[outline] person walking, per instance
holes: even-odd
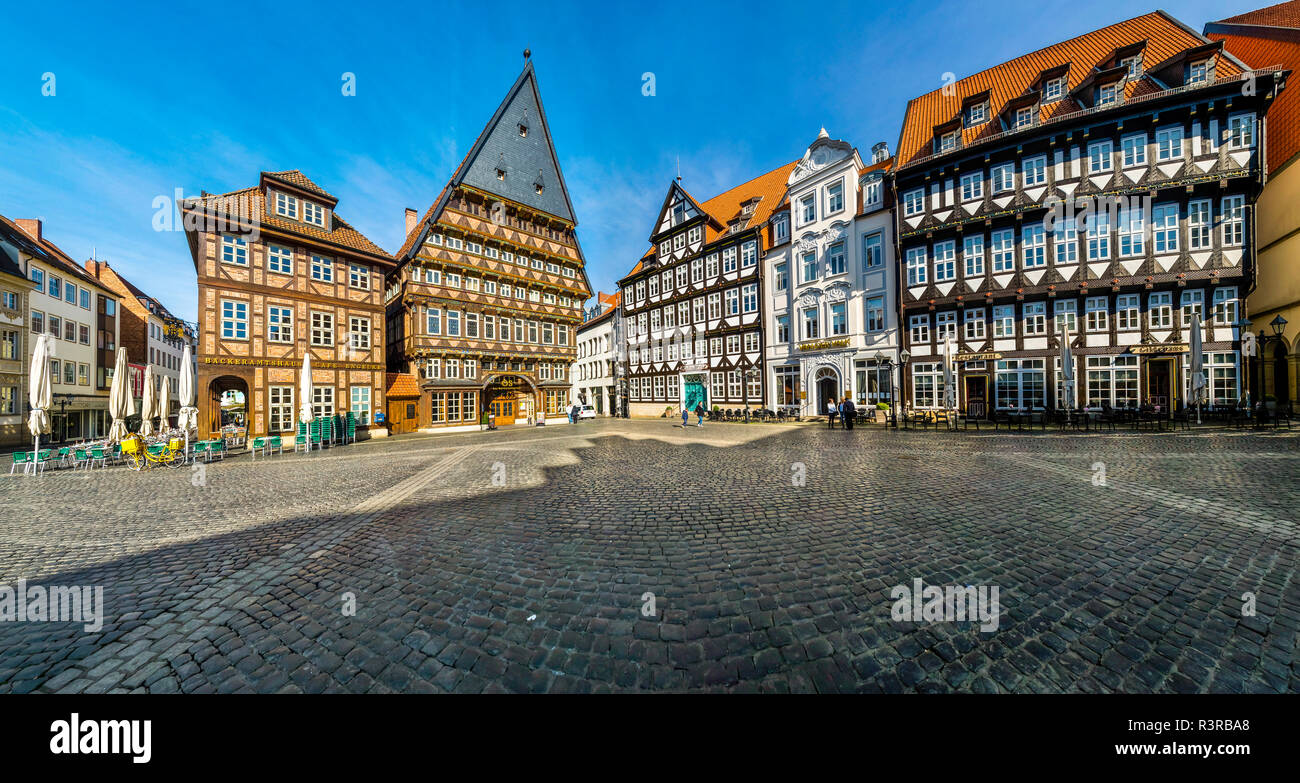
[[[841,420],[843,421],[845,430],[852,431],[856,413],[855,406],[850,397],[844,397],[840,407]]]
[[[697,427],[702,427],[702,423],[705,415],[705,408],[704,404],[701,400],[694,409],[697,416]]]
[[[835,399],[831,396],[827,406],[828,425],[830,429],[834,430],[837,413],[837,408]]]
[[[689,408],[683,405],[681,410],[682,424],[683,429],[688,426],[688,421],[690,412]]]

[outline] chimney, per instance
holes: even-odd
[[[409,208],[405,208],[405,235],[409,236],[417,224],[418,219],[416,210]]]
[[[872,159],[873,163],[878,163],[886,160],[889,156],[889,152],[887,143],[882,141],[876,144],[872,148]]]
[[[38,242],[42,241],[42,220],[38,218],[36,219],[16,219],[14,222],[26,233]]]

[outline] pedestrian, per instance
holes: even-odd
[[[855,406],[850,397],[844,397],[840,407],[841,420],[843,421],[845,429],[851,431],[853,427],[856,411]]]
[[[827,405],[828,425],[830,429],[834,429],[837,413],[837,408],[834,397],[831,397]]]
[[[683,405],[681,410],[682,424],[683,429],[688,426],[688,422],[690,411],[687,406]]]
[[[703,418],[704,418],[706,410],[703,402],[701,400],[694,409],[697,416],[697,427],[702,427]]]

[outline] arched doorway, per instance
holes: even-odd
[[[508,374],[494,373],[486,377],[481,396],[483,409],[494,416],[496,426],[504,426],[522,422],[531,422],[536,415],[539,403],[538,396],[535,385],[531,379],[521,374]]]
[[[1266,389],[1266,393],[1271,393],[1278,403],[1286,403],[1290,401],[1290,389],[1287,345],[1280,341],[1273,346],[1272,367],[1272,384]]]
[[[814,387],[817,392],[817,414],[822,414],[826,412],[829,404],[838,400],[840,387],[839,374],[833,367],[822,367],[816,371],[814,378]]]
[[[204,431],[200,433],[200,437],[212,437],[224,432],[246,435],[248,431],[250,409],[248,384],[245,380],[236,376],[220,376],[209,381],[206,410],[202,411],[201,427]]]

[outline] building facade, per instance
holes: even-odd
[[[197,331],[173,314],[159,301],[134,285],[106,262],[93,259],[85,263],[85,270],[102,285],[120,297],[120,345],[126,348],[130,362],[153,368],[156,394],[161,394],[163,377],[170,378],[171,405],[169,409],[173,420],[179,409],[179,381],[184,345],[190,344],[192,352],[192,361],[197,352]]]
[[[52,440],[61,441],[105,436],[112,421],[107,416],[107,396],[111,384],[119,335],[118,298],[45,236],[41,219],[9,220],[0,216],[0,246],[20,267],[29,284],[26,307],[29,326],[23,345],[28,372],[35,347],[34,335],[45,332],[54,338],[50,371],[54,404],[50,412]],[[25,420],[27,383],[25,376],[18,391],[17,408]],[[30,432],[21,436],[29,441]]]
[[[28,357],[26,351],[29,292],[31,288],[19,259],[19,250],[4,240],[4,226],[0,224],[0,447],[13,447],[22,444],[26,438],[25,418],[23,414],[26,400]]]
[[[1288,405],[1300,400],[1300,268],[1295,261],[1300,254],[1300,164],[1300,89],[1283,90],[1269,110],[1266,155],[1267,182],[1257,202],[1254,218],[1257,253],[1257,281],[1246,300],[1246,310],[1255,338],[1255,350],[1246,372],[1254,399]],[[1206,25],[1204,32],[1209,39],[1224,42],[1228,51],[1252,68],[1282,67],[1294,73],[1300,66],[1300,1],[1294,0]]]
[[[707,408],[757,408],[766,400],[763,355],[760,260],[771,246],[769,219],[780,204],[795,161],[740,185],[703,203],[696,201],[676,180],[670,185],[650,235],[651,248],[620,282],[627,355],[628,404],[631,415],[655,416],[704,403]]]
[[[1253,284],[1255,242],[1253,207],[1263,181],[1264,114],[1280,85],[1277,71],[1250,72],[1232,54],[1160,11],[1109,26],[1002,64],[910,101],[898,144],[896,184],[904,345],[911,355],[905,378],[907,400],[916,408],[944,408],[942,346],[951,339],[956,350],[958,407],[974,412],[1063,406],[1067,401],[1059,365],[1060,340],[1068,336],[1075,365],[1074,407],[1157,405],[1167,410],[1184,406],[1189,386],[1188,330],[1193,313],[1201,314],[1209,402],[1234,405],[1242,395],[1240,303]]]
[[[576,231],[576,220],[546,120],[533,67],[529,61],[455,173],[421,220],[407,210],[407,237],[386,283],[389,370],[419,377],[422,393],[417,412],[420,429],[477,426],[483,414],[490,412],[498,425],[563,420],[571,399],[570,367],[576,356],[574,341],[582,316],[582,305],[591,295]]]
[[[572,373],[577,402],[582,405],[592,405],[598,416],[618,416],[621,411],[618,396],[618,362],[617,351],[621,343],[621,310],[619,306],[620,294],[598,293],[595,305],[587,311],[577,333],[577,358]]]
[[[187,237],[198,278],[199,343],[196,385],[200,438],[231,428],[256,436],[294,433],[303,401],[298,399],[299,377],[305,355],[312,356],[312,409],[317,418],[355,413],[360,437],[387,434],[384,426],[375,426],[375,413],[384,411],[385,390],[383,283],[394,262],[389,255],[342,219],[336,212],[337,199],[297,170],[262,173],[256,186],[224,194],[204,194],[181,205]]]
[[[890,400],[899,349],[894,285],[892,197],[887,180],[892,161],[884,144],[875,145],[870,163],[865,166],[856,149],[845,141],[832,140],[823,128],[789,176],[785,198],[769,222],[770,249],[764,256],[766,353],[770,382],[767,406],[809,416],[824,413],[830,403],[850,396],[860,407]]]

